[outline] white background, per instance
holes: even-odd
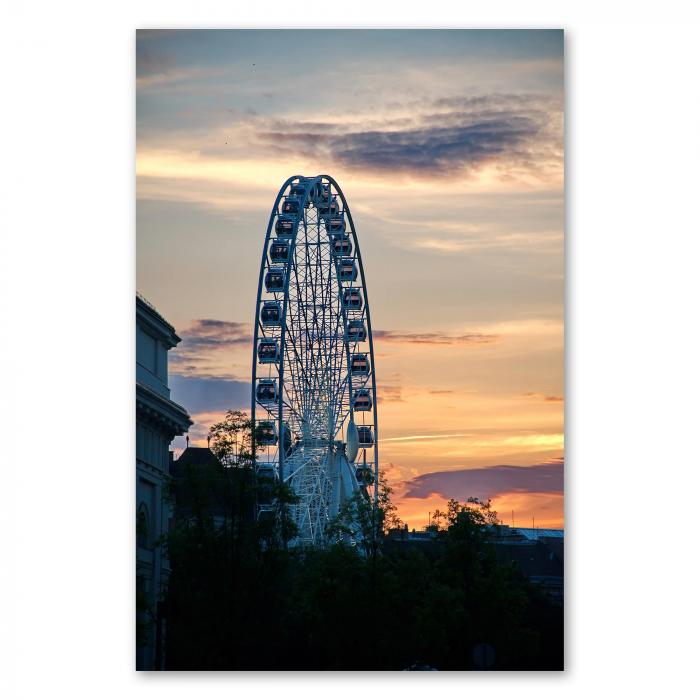
[[[698,25],[689,2],[501,2],[456,4],[434,0],[420,4],[257,2],[246,10],[230,2],[65,2],[4,3],[1,17],[0,208],[2,483],[0,504],[2,636],[0,692],[6,698],[206,698],[239,693],[293,697],[426,697],[440,693],[483,693],[492,698],[687,697],[697,692],[698,614],[697,542],[698,430],[698,204],[699,136]],[[133,670],[133,314],[134,270],[133,111],[134,29],[177,26],[563,27],[566,31],[567,97],[568,290],[567,295],[567,672],[556,674],[136,674]]]

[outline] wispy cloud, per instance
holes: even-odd
[[[466,437],[472,437],[473,433],[453,433],[449,434],[422,434],[389,438],[383,438],[382,443],[393,442],[411,442],[429,440],[436,440]]]
[[[402,386],[397,386],[381,385],[377,387],[377,401],[380,402],[404,402],[402,395]]]
[[[499,336],[493,334],[473,333],[469,333],[458,335],[452,335],[438,331],[434,332],[420,333],[415,333],[386,330],[373,330],[373,338],[379,342],[400,343],[406,343],[428,345],[475,345],[496,342]]]
[[[561,254],[561,234],[554,232],[531,233],[496,232],[491,231],[475,234],[465,230],[461,233],[453,232],[439,238],[433,237],[420,237],[410,240],[406,243],[411,247],[421,250],[435,251],[439,253],[449,254],[485,250],[498,250],[519,251],[536,250],[542,252],[548,251],[554,254]],[[439,221],[430,227],[439,229]],[[451,224],[451,228],[457,228],[460,224]]]
[[[478,448],[487,448],[491,449],[515,447],[552,448],[550,447],[560,448],[563,443],[563,433],[540,433],[505,436],[495,436],[483,435],[473,432],[465,432],[463,433],[452,433],[420,434],[382,438],[381,443],[408,443],[440,440],[453,442],[462,444],[461,449],[453,450],[441,449],[441,455],[462,454],[465,449],[474,450]]]
[[[183,85],[182,90],[187,90],[187,86],[189,82],[211,77],[222,72],[198,69],[185,69],[170,68],[160,71],[152,72],[136,76],[136,87],[137,91],[142,91],[146,89],[155,89],[165,87],[173,88],[176,85]]]
[[[522,182],[530,187],[560,185],[562,173],[562,107],[559,99],[536,94],[526,95],[488,95],[392,102],[372,111],[328,110],[314,113],[313,118],[270,116],[249,108],[221,109],[210,115],[208,124],[190,130],[155,131],[144,126],[139,135],[138,177],[155,177],[154,169],[147,167],[158,153],[169,152],[169,161],[178,178],[208,175],[210,180],[229,179],[241,162],[249,172],[255,162],[267,172],[282,161],[303,164],[310,171],[342,170],[354,177],[385,182],[387,175],[452,187],[455,181],[485,177],[490,182]],[[183,70],[166,57],[148,56],[136,79],[140,89],[189,85],[216,78],[216,71],[190,66]]]
[[[554,395],[546,395],[541,393],[535,392],[526,392],[520,395],[524,398],[531,398],[541,400],[546,402],[555,403],[563,402],[564,398],[560,396]]]
[[[137,78],[142,77],[162,74],[175,68],[176,62],[173,54],[161,51],[156,51],[143,45],[143,43],[137,41],[136,56],[136,61],[135,65]]]
[[[142,42],[137,40],[136,57],[136,89],[139,91],[173,85],[179,83],[184,85],[185,89],[194,82],[209,77],[223,75],[225,71],[221,68],[206,68],[195,66],[178,66],[175,56],[171,53],[151,49]]]
[[[182,341],[170,354],[169,360],[173,372],[185,376],[212,377],[234,379],[230,353],[235,349],[252,345],[251,329],[249,324],[211,319],[198,319],[191,322],[190,326],[180,331]]]

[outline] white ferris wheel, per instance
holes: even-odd
[[[288,484],[300,500],[289,508],[298,530],[294,545],[324,545],[327,525],[337,515],[344,501],[358,492],[377,503],[378,469],[376,380],[369,304],[357,234],[347,202],[337,182],[328,175],[312,177],[293,176],[282,185],[272,209],[263,247],[256,304],[252,380],[252,417],[257,448],[256,474]],[[273,498],[258,494],[257,518],[273,515],[277,507]]]

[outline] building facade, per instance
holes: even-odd
[[[160,601],[168,583],[169,567],[162,541],[163,536],[167,534],[172,513],[167,491],[169,466],[169,445],[173,438],[186,432],[192,423],[185,409],[171,400],[168,384],[168,351],[181,342],[174,329],[143,297],[137,296],[136,301],[136,506],[137,652],[136,666],[138,670],[157,670],[163,667],[162,641],[164,632]]]

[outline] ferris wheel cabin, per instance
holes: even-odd
[[[297,197],[301,199],[304,195],[306,191],[306,183],[300,182],[291,185],[289,193],[290,196]]]
[[[265,287],[268,292],[280,292],[284,291],[285,283],[285,273],[284,268],[275,267],[269,269],[265,276]]]
[[[272,404],[276,402],[278,397],[276,380],[270,379],[259,379],[256,391],[256,398],[259,403],[264,404]]]
[[[374,440],[372,432],[371,426],[357,426],[358,436],[358,443],[361,448],[371,447],[374,445]]]
[[[366,353],[361,353],[359,354],[353,354],[351,358],[351,374],[355,376],[368,376],[370,367],[368,357]]]
[[[343,216],[339,216],[328,219],[325,224],[327,232],[331,234],[341,234],[345,233],[346,227],[345,220]]]
[[[259,516],[269,513],[271,520],[274,513],[270,507],[274,500],[274,488],[277,477],[277,472],[274,464],[266,463],[258,463],[256,470],[257,483],[256,486],[256,498],[258,505],[262,507]]]
[[[273,263],[285,263],[289,260],[291,249],[289,243],[272,240],[269,250],[270,261]]]
[[[360,319],[352,319],[348,321],[347,327],[348,339],[355,342],[364,342],[367,337],[367,331],[364,322]]]
[[[339,279],[343,281],[355,281],[357,278],[357,267],[353,258],[342,258],[339,263],[338,274]]]
[[[294,235],[295,221],[292,217],[280,215],[277,219],[275,225],[275,232],[278,238],[292,238]]]
[[[337,217],[340,211],[339,206],[337,200],[334,195],[329,204],[322,204],[318,206],[318,212],[320,217],[324,219],[331,217]]]
[[[363,388],[355,392],[353,400],[353,411],[370,411],[372,407],[371,395],[369,389]]]
[[[350,288],[344,289],[342,293],[342,299],[343,305],[346,310],[353,310],[358,311],[362,309],[363,305],[363,301],[360,288],[351,287]]]
[[[301,209],[301,205],[300,200],[296,197],[286,197],[282,205],[282,213],[288,215],[298,215]]]
[[[352,254],[352,244],[348,235],[346,234],[339,234],[332,237],[332,248],[334,255],[341,256],[347,256]]]
[[[277,341],[272,339],[262,339],[258,346],[258,362],[261,364],[271,364],[276,363],[279,359],[279,349]]]
[[[256,443],[262,446],[273,446],[277,444],[277,430],[274,421],[259,421],[256,436]]]
[[[279,326],[281,321],[281,306],[279,301],[265,301],[260,312],[260,321],[264,327],[272,327]]]
[[[311,194],[311,198],[315,206],[319,207],[327,205],[330,201],[331,197],[330,185],[327,183],[317,183]]]

